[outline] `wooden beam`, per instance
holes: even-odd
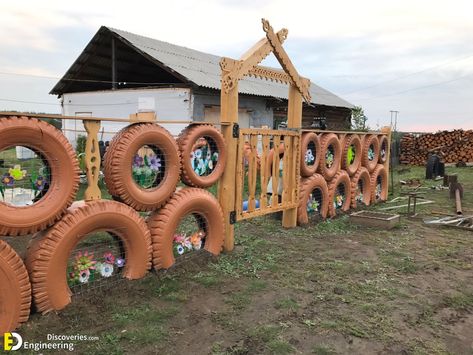
[[[289,89],[288,104],[288,115],[287,128],[300,129],[302,121],[302,95],[298,88],[294,85],[291,85]],[[283,182],[291,189],[296,189],[296,197],[298,197],[298,193],[300,174],[298,167],[299,159],[289,159],[289,166],[283,168],[288,169],[289,173],[288,180]],[[297,226],[297,208],[284,210],[282,223],[284,228],[291,228]],[[286,153],[291,157],[293,156],[293,151],[291,150]],[[293,144],[290,145],[293,150]]]
[[[224,215],[225,232],[224,251],[228,252],[234,250],[234,226],[230,218],[230,214],[235,212],[236,181],[237,159],[238,139],[233,137],[233,125],[238,123],[238,81],[233,88],[227,92],[222,87],[221,94],[221,114],[220,118],[222,125],[222,131],[227,147],[227,158],[225,170],[219,182],[218,189],[218,198],[222,208]]]

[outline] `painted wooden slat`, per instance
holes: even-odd
[[[265,210],[267,207],[267,186],[269,179],[268,172],[266,169],[267,161],[267,157],[269,153],[270,137],[266,135],[262,135],[262,152],[261,156],[260,175],[261,188],[260,205],[260,209]]]
[[[280,162],[279,151],[280,139],[280,135],[275,135],[273,141],[273,148],[274,152],[273,156],[272,169],[271,176],[272,174],[272,207],[276,207],[279,203],[278,198],[279,176],[279,166]]]
[[[240,135],[238,141],[237,167],[236,172],[236,189],[235,194],[236,192],[235,202],[236,206],[235,209],[237,216],[241,215],[243,211],[243,196],[245,176],[244,161],[245,156],[244,155],[245,135]]]
[[[249,141],[251,150],[248,169],[248,189],[249,193],[248,200],[248,212],[253,212],[255,209],[256,182],[257,178],[257,167],[256,163],[257,163],[256,157],[257,153],[257,143],[258,135],[252,134]]]

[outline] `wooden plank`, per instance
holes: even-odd
[[[293,137],[294,142],[293,143],[294,150],[293,151],[293,162],[295,162],[295,171],[297,172],[297,176],[295,178],[295,183],[296,185],[294,189],[292,189],[292,197],[291,202],[298,204],[299,202],[299,197],[300,179],[299,175],[300,171],[300,145],[301,137],[300,135],[296,137]]]
[[[96,117],[69,116],[64,115],[52,114],[35,114],[23,112],[0,112],[0,120],[4,116],[24,116],[38,118],[45,118],[67,120],[95,121],[102,121],[119,122],[128,123],[133,122],[129,117],[125,118]],[[197,122],[190,120],[157,120],[156,123],[164,123],[168,124],[172,123],[179,124],[208,124],[208,122]],[[139,119],[133,121],[134,122],[149,122],[149,119]]]
[[[88,186],[84,193],[84,197],[85,201],[100,200],[101,198],[101,191],[98,184],[100,173],[101,160],[98,139],[98,135],[101,125],[100,121],[84,121],[84,126],[87,132],[87,137],[85,151],[85,161]]]
[[[279,165],[280,161],[279,154],[280,136],[278,135],[274,137],[273,142],[273,148],[274,152],[273,156],[272,169],[271,173],[272,179],[272,207],[277,207],[279,203],[278,199],[279,175]]]
[[[241,134],[238,140],[238,151],[236,165],[237,163],[236,182],[236,187],[235,208],[237,216],[239,216],[242,214],[243,204],[243,193],[245,177],[244,160],[244,152],[245,136]]]
[[[262,150],[261,159],[260,174],[261,188],[260,205],[260,209],[265,210],[267,207],[267,186],[269,179],[268,173],[266,169],[267,159],[268,153],[269,155],[270,137],[265,135],[262,138]]]
[[[290,161],[292,156],[291,137],[289,136],[284,136],[283,141],[284,145],[283,168],[283,173],[282,182],[283,186],[282,199],[282,203],[284,207],[289,201],[290,187],[288,183],[290,180],[290,174],[292,174],[291,167],[291,163]]]
[[[246,128],[244,129],[240,129],[240,133],[243,134],[255,134],[265,136],[281,136],[282,132],[281,130],[263,129],[250,129]],[[294,130],[284,130],[284,135],[291,136],[296,136],[300,135],[300,131],[296,129]]]
[[[248,212],[254,212],[256,203],[255,200],[256,191],[257,169],[257,162],[256,158],[257,152],[257,143],[258,135],[254,134],[250,135],[250,139],[249,141],[251,150],[248,169],[248,188],[249,192],[248,201]]]
[[[241,213],[243,214],[239,217],[239,220],[243,220],[257,217],[265,215],[269,213],[272,213],[282,211],[289,209],[293,209],[298,207],[298,203],[290,203],[285,206],[279,205],[275,207],[271,207],[264,210],[258,209],[251,213],[245,212]]]
[[[222,125],[222,133],[227,144],[227,160],[224,172],[219,182],[218,189],[218,198],[224,214],[225,233],[224,250],[228,252],[234,250],[234,226],[230,219],[230,215],[235,209],[236,164],[238,144],[237,139],[233,137],[233,124],[238,122],[238,83],[226,93],[222,87],[221,94],[221,113],[220,118],[222,123],[231,123]]]
[[[307,129],[305,128],[300,130],[302,133],[306,132],[325,133],[345,134],[349,133],[350,134],[358,134],[360,135],[373,134],[377,135],[384,134],[383,131],[349,131],[329,130],[311,129]]]
[[[302,122],[302,95],[296,86],[292,85],[289,89],[288,102],[288,128],[300,129]],[[300,159],[293,159],[290,163],[289,168],[291,172],[289,175],[288,181],[285,181],[289,189],[299,189],[300,170],[295,168],[298,166],[297,161]],[[284,210],[282,223],[284,228],[291,228],[297,226],[297,207],[295,208]],[[298,195],[297,191],[296,195]]]

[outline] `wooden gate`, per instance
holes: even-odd
[[[300,133],[296,130],[243,129],[242,129],[239,131],[237,163],[235,207],[235,221],[238,221],[280,211],[297,208],[298,202],[298,175],[300,160],[299,148],[300,140]]]

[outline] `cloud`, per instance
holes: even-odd
[[[434,0],[398,1],[361,0],[357,1],[298,1],[268,0],[260,1],[212,0],[168,2],[160,1],[142,1],[128,2],[84,0],[75,4],[56,0],[39,3],[33,0],[1,4],[0,40],[4,49],[0,58],[0,71],[16,71],[45,75],[62,76],[102,24],[219,55],[238,57],[264,35],[261,26],[261,17],[268,18],[276,31],[283,27],[289,28],[289,37],[284,46],[301,74],[355,104],[363,106],[372,126],[389,122],[389,109],[400,110],[400,126],[403,130],[465,125],[472,109],[473,80],[464,79],[402,94],[390,95],[401,91],[449,80],[473,72],[473,58],[465,58],[473,52],[473,25],[469,0],[457,0],[447,2]],[[29,98],[33,101],[51,102],[47,94],[55,80],[31,78],[28,83],[22,78],[0,75],[0,97]],[[399,80],[392,80],[433,66],[427,71]],[[269,58],[264,64],[278,65],[274,59]],[[0,108],[8,105],[0,101]]]

